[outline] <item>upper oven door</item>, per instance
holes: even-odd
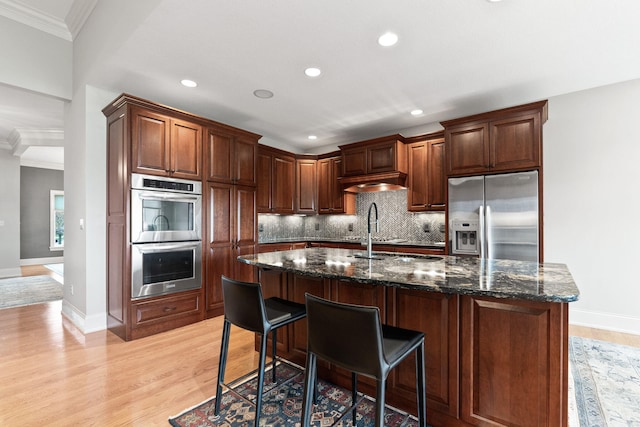
[[[201,221],[202,199],[200,194],[187,194],[171,192],[133,189],[131,193],[131,243],[179,241],[201,240]]]

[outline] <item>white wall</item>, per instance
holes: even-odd
[[[20,158],[13,155],[8,150],[0,149],[0,171],[2,171],[2,181],[0,184],[0,278],[21,275],[20,262]]]
[[[640,252],[640,195],[638,169],[640,162],[640,129],[634,126],[640,123],[640,79],[628,82],[574,93],[549,99],[549,120],[544,126],[544,233],[545,261],[567,264],[581,292],[580,301],[570,304],[570,323],[640,334],[640,282],[637,271]]]

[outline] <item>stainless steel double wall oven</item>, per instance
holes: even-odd
[[[202,213],[202,182],[135,174],[132,174],[131,195],[132,299],[166,294],[193,289],[199,289],[202,285],[201,269],[202,261],[202,235],[201,231]]]

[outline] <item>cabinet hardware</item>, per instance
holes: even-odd
[[[166,312],[168,312],[173,311],[177,309],[178,308],[174,306],[172,307],[164,307],[163,311]]]

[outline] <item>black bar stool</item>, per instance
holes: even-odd
[[[379,427],[384,425],[385,390],[386,380],[390,371],[415,350],[416,351],[417,401],[419,426],[426,427],[425,375],[424,370],[424,333],[385,325],[380,322],[379,308],[375,307],[353,305],[329,301],[305,293],[307,313],[308,339],[304,395],[302,415],[302,426],[310,427],[317,380],[317,358],[323,359],[352,372],[352,406],[345,411],[344,416],[351,408],[354,426],[357,403],[357,373],[376,379],[376,406],[375,425]]]
[[[233,391],[231,383],[224,383],[224,375],[226,366],[231,324],[261,335],[256,401],[250,403],[254,404],[256,409],[255,426],[258,426],[261,413],[267,342],[267,335],[272,331],[272,382],[276,384],[276,358],[277,329],[305,317],[306,313],[305,305],[275,297],[263,299],[261,285],[257,283],[238,281],[222,276],[222,285],[224,305],[224,322],[220,356],[214,415],[219,415],[220,402],[222,395],[222,386],[226,387],[232,392],[243,399],[248,400]],[[253,371],[241,378],[245,378],[257,371]]]

